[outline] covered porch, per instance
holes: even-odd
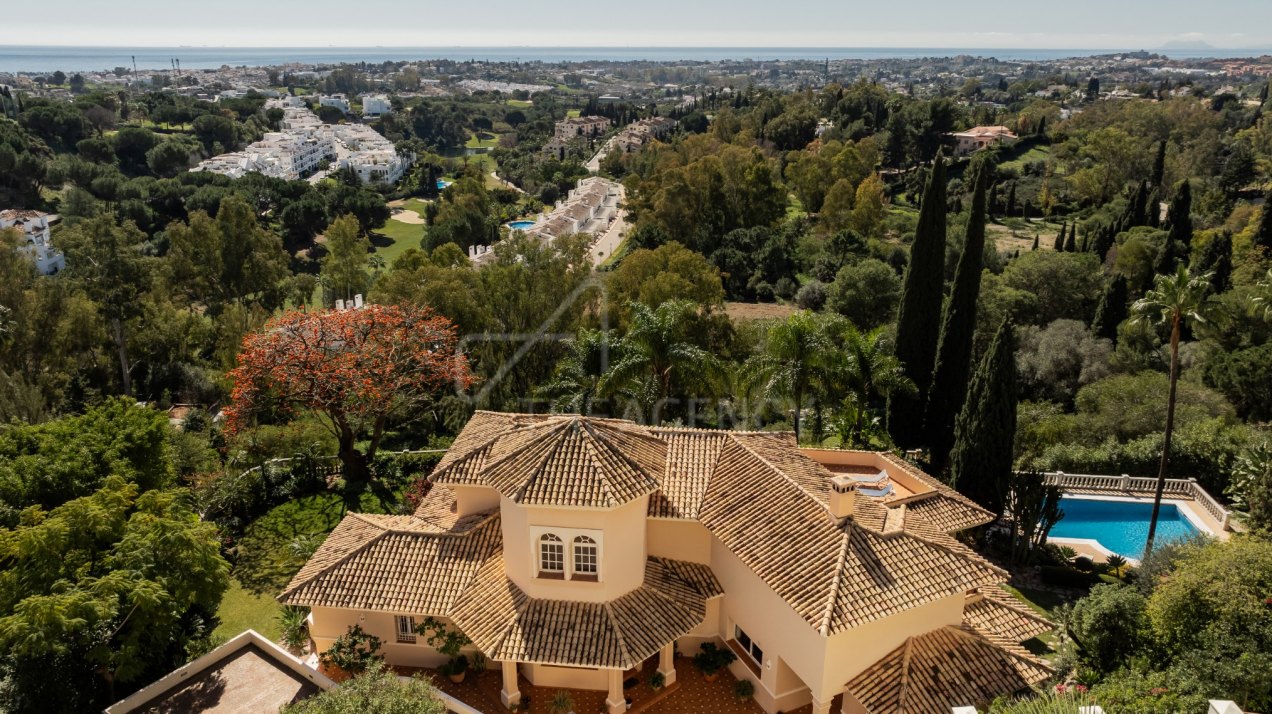
[[[739,699],[736,694],[737,680],[725,668],[714,681],[708,681],[688,657],[675,657],[668,663],[675,678],[667,677],[661,653],[643,663],[641,667],[618,672],[619,700],[624,708],[611,709],[609,704],[612,694],[608,689],[604,691],[535,685],[515,667],[517,702],[528,702],[517,711],[530,714],[552,714],[553,700],[560,691],[569,695],[575,714],[608,714],[613,711],[642,712],[653,714],[763,714],[763,709],[752,699]],[[394,668],[404,675],[419,672],[432,677],[437,688],[479,710],[492,714],[505,710],[506,688],[505,669],[498,663],[493,663],[485,672],[470,672],[462,683],[456,684],[434,670],[413,668]],[[667,683],[658,690],[650,686],[651,675],[662,671]]]

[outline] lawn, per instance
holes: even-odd
[[[394,260],[409,248],[420,248],[425,229],[424,225],[413,225],[390,219],[383,228],[374,231],[371,240],[374,247],[374,254],[383,258],[387,267],[391,266]],[[417,210],[408,202],[407,206],[408,210]]]
[[[248,629],[252,629],[276,642],[281,635],[277,620],[281,607],[272,594],[254,594],[244,589],[237,579],[231,578],[230,586],[224,595],[216,614],[221,621],[212,634],[219,639],[227,640]]]
[[[1013,170],[1020,171],[1026,164],[1041,161],[1047,161],[1051,156],[1051,147],[1048,145],[1039,145],[1032,148],[1020,156],[1012,160],[1003,163],[998,167],[1002,170]]]
[[[505,102],[509,106],[520,108],[527,108],[533,106],[533,101],[523,100],[510,99]]]
[[[487,149],[495,147],[499,145],[500,136],[496,134],[491,134],[491,138],[487,139],[481,139],[476,134],[472,134],[469,138],[465,145],[467,149]]]

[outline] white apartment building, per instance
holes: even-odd
[[[378,117],[392,112],[390,100],[384,95],[374,95],[362,97],[362,112],[364,117]]]
[[[319,101],[320,106],[327,107],[334,107],[339,109],[346,114],[350,113],[350,106],[347,97],[341,93],[328,96],[320,96]]]
[[[51,245],[50,225],[59,219],[58,215],[29,210],[10,210],[0,211],[0,230],[11,228],[15,228],[22,232],[23,237],[18,247],[19,251],[28,255],[33,259],[39,272],[44,275],[56,274],[65,268],[65,256]]]
[[[369,127],[357,124],[325,125],[307,108],[294,106],[288,100],[278,100],[266,106],[285,110],[279,132],[271,132],[242,151],[219,155],[202,162],[191,171],[209,171],[237,178],[252,172],[290,180],[301,178],[318,170],[323,161],[330,160],[340,168],[351,168],[363,183],[397,183],[412,164],[415,157],[398,153],[392,143]]]

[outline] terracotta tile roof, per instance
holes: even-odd
[[[969,593],[963,614],[963,623],[990,639],[1001,639],[1017,643],[1022,643],[1054,629],[1054,623],[1030,610],[1001,588],[990,586],[973,593]]]
[[[500,553],[501,537],[499,518],[493,514],[475,522],[469,518],[460,530],[440,532],[437,525],[411,516],[374,516],[350,513],[280,595],[280,600],[287,604],[405,612],[445,616],[461,593],[469,586],[480,567]]]
[[[687,519],[692,520],[698,517],[701,504],[721,449],[730,438],[727,432],[711,432],[699,430],[653,429],[654,434],[663,438],[667,444],[667,466],[661,477],[659,491],[650,499],[649,516]]]
[[[503,432],[479,444],[476,438],[465,439],[466,454],[439,464],[432,477],[435,483],[492,486],[516,502],[524,504],[612,508],[655,491],[666,464],[666,443],[639,426],[626,422],[566,416],[545,418],[523,426],[511,422]],[[484,416],[479,428],[483,436],[496,420]]]
[[[531,599],[505,577],[501,561],[487,564],[454,608],[451,618],[490,659],[548,664],[626,669],[634,666],[701,624],[706,613],[705,600],[723,592],[706,566],[654,558],[647,562],[645,584],[616,600],[604,603]]]
[[[947,626],[920,636],[913,637],[848,682],[846,689],[864,708],[868,714],[927,714],[950,711],[953,706],[982,705],[1003,694],[1023,691],[1049,677],[1053,671],[1026,653],[1009,651],[964,627]]]
[[[880,456],[891,465],[903,471],[909,476],[925,484],[934,490],[917,498],[904,499],[909,511],[928,520],[947,533],[951,533],[991,522],[995,519],[994,514],[939,480],[924,472],[906,460],[888,452],[881,452]]]
[[[979,586],[1002,582],[1004,573],[978,558],[969,558],[964,550],[903,531],[885,532],[887,509],[865,496],[857,496],[854,518],[842,524],[831,516],[824,502],[801,485],[802,480],[788,478],[736,438],[723,449],[710,482],[699,517],[709,531],[813,627],[825,636]]]

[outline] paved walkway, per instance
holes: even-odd
[[[627,216],[625,208],[622,207],[625,202],[625,190],[620,183],[618,203],[620,207],[617,212],[615,219],[608,229],[598,237],[591,247],[592,261],[594,265],[599,265],[606,260],[616,251],[626,235],[628,225],[626,220]]]

